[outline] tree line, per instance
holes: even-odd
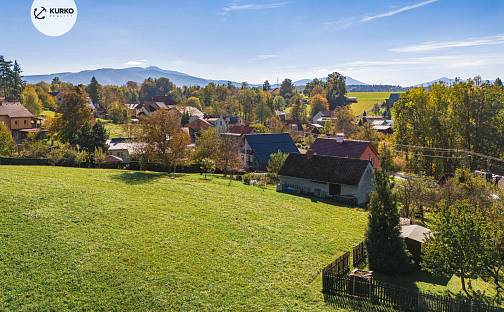
[[[480,77],[466,82],[459,82],[451,86],[440,84],[435,84],[428,90],[421,88],[415,88],[401,95],[400,100],[393,106],[394,128],[394,140],[396,144],[412,145],[430,148],[436,148],[466,150],[504,159],[504,89],[499,80],[495,84],[481,83]],[[445,152],[441,154],[429,149],[419,150],[406,150],[404,156],[408,169],[414,172],[439,177],[446,173],[453,173],[457,167],[466,166],[476,170],[487,165],[476,158],[468,158],[456,152]]]

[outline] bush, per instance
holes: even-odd
[[[52,150],[49,154],[49,160],[52,165],[61,166],[65,166],[69,167],[78,166],[85,162],[89,159],[89,155],[84,151],[78,151],[72,148],[68,145],[63,145],[58,148]]]
[[[242,180],[244,184],[249,185],[250,185],[251,181],[251,174],[246,174],[242,176]]]
[[[271,173],[249,173],[247,174],[246,174],[241,177],[244,184],[249,185],[257,185],[261,186],[270,185],[275,185],[277,181],[276,176],[275,174]]]

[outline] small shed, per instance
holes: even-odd
[[[431,235],[431,231],[427,228],[419,225],[405,225],[401,227],[401,236],[404,240],[408,250],[412,255],[417,264],[419,264],[421,260],[421,256],[422,246],[425,242],[427,238]]]

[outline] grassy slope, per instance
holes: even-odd
[[[340,208],[233,182],[231,186],[219,177],[207,182],[198,175],[188,175],[174,180],[160,174],[105,170],[75,169],[48,167],[1,167],[0,174],[0,310],[159,310],[336,310],[323,305],[319,269],[335,259],[338,254],[361,241],[366,222],[366,214],[356,209]]]
[[[371,110],[376,103],[380,103],[389,98],[391,92],[351,92],[346,95],[352,97],[358,97],[358,103],[351,104],[351,108],[355,115],[359,115],[366,111]]]
[[[101,119],[97,119],[104,124],[105,128],[108,132],[109,136],[109,138],[126,138],[131,137],[130,133],[128,129],[128,125],[124,124],[114,124],[111,120]],[[131,127],[132,131],[133,131],[136,126],[134,123]]]

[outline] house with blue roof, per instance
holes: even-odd
[[[265,171],[271,155],[272,154],[279,152],[294,154],[299,154],[299,151],[294,142],[288,133],[275,133],[271,134],[249,134],[244,136],[244,144],[240,154],[244,169],[256,171]]]

